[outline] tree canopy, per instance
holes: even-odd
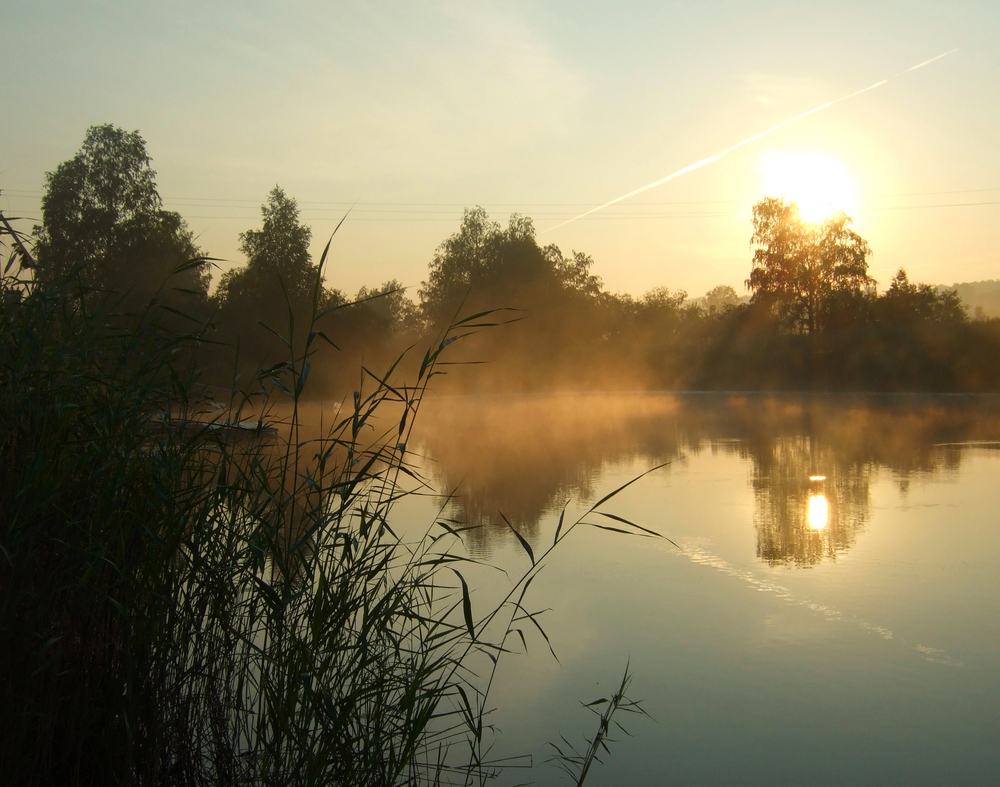
[[[951,290],[942,291],[928,284],[917,284],[911,283],[905,270],[900,268],[892,280],[890,286],[880,300],[880,311],[885,321],[900,327],[910,326],[921,323],[962,323],[968,319],[966,309],[957,293]]]
[[[736,306],[739,302],[739,297],[733,287],[728,285],[718,285],[707,292],[704,298],[704,305],[706,310],[711,314],[722,313],[725,309]]]
[[[275,297],[284,287],[293,306],[302,306],[310,300],[316,280],[316,268],[312,263],[309,247],[312,232],[310,227],[300,223],[297,202],[276,185],[268,195],[267,202],[261,206],[262,226],[260,230],[248,230],[240,234],[240,250],[247,258],[246,265],[223,273],[216,295],[223,304],[259,314],[271,310],[267,307],[282,299]]]
[[[852,220],[842,213],[837,213],[821,222],[808,222],[801,217],[797,205],[781,198],[767,197],[753,206],[753,231],[751,242],[754,252],[751,273],[745,284],[753,292],[752,304],[770,309],[794,330],[813,335],[823,330],[824,320],[837,296],[862,294],[876,283],[868,274],[868,259],[872,252],[866,241],[849,228]]]
[[[537,242],[532,219],[518,214],[511,214],[506,228],[491,220],[482,206],[465,211],[460,229],[439,246],[429,266],[429,276],[419,293],[424,314],[433,323],[449,317],[471,290],[474,300],[494,306],[526,306],[525,297],[530,290],[530,300],[544,299],[556,294],[576,293],[595,296],[601,289],[600,280],[589,272],[594,261],[587,255],[575,252],[568,258],[554,245],[542,247]]]
[[[42,201],[42,225],[35,228],[35,251],[42,275],[76,275],[88,289],[130,293],[133,299],[148,298],[165,286],[175,268],[200,254],[181,215],[163,209],[145,142],[138,132],[128,132],[108,124],[89,128],[79,153],[46,175],[46,189]],[[184,289],[205,297],[210,279],[206,270],[193,268],[177,275],[169,284],[170,288]]]
[[[219,320],[230,339],[239,338],[241,350],[248,358],[267,365],[283,357],[283,345],[274,334],[299,342],[305,340],[300,327],[306,324],[314,306],[320,310],[345,300],[339,291],[323,289],[318,266],[313,263],[309,250],[312,229],[301,222],[297,201],[275,185],[261,207],[262,227],[240,233],[240,250],[246,257],[246,264],[227,271],[221,278],[215,297],[219,307]]]

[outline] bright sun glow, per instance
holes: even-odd
[[[846,167],[840,162],[817,153],[768,151],[761,163],[763,193],[768,196],[783,197],[798,204],[801,216],[808,221],[817,222],[838,211],[843,211],[849,215],[854,202],[854,190],[852,181]]]
[[[828,504],[826,498],[822,495],[811,495],[808,501],[808,521],[810,526],[817,530],[821,530],[827,525],[828,509]]]

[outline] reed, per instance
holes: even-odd
[[[455,320],[425,353],[413,384],[397,385],[394,365],[383,375],[364,369],[358,389],[327,431],[309,434],[299,413],[315,349],[328,338],[317,328],[324,256],[317,271],[310,322],[271,328],[288,349],[288,358],[223,396],[202,384],[199,360],[211,334],[180,311],[154,302],[140,314],[121,314],[121,297],[86,291],[74,277],[39,277],[24,240],[4,218],[0,230],[11,253],[0,284],[0,661],[4,666],[0,687],[0,772],[19,785],[280,785],[482,783],[504,767],[489,760],[488,696],[497,661],[528,622],[545,633],[525,604],[526,589],[550,550],[538,559],[518,534],[532,565],[497,607],[475,615],[460,553],[461,525],[439,517],[415,540],[393,530],[393,504],[424,483],[409,461],[407,444],[422,399],[453,341],[503,321],[503,314],[486,312]],[[231,425],[276,414],[277,396],[288,414],[277,438]],[[199,258],[178,269],[208,264]],[[621,519],[618,528],[640,533]]]
[[[578,787],[582,787],[594,763],[602,763],[601,754],[610,754],[609,745],[615,741],[610,737],[615,729],[629,736],[630,732],[614,717],[621,712],[649,716],[639,702],[629,699],[627,694],[632,678],[627,664],[619,688],[609,697],[603,697],[588,703],[584,703],[583,707],[598,717],[598,725],[592,737],[588,739],[586,749],[581,752],[565,737],[561,738],[562,744],[549,743],[555,753],[549,760],[568,776]]]

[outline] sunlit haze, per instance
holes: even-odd
[[[856,207],[852,178],[842,163],[818,153],[791,151],[769,151],[763,158],[761,165],[763,195],[783,197],[798,204],[800,215],[806,220],[811,222],[820,221],[839,210],[852,216]]]
[[[1000,278],[1000,53],[1000,7],[995,1],[784,4],[611,2],[391,3],[94,4],[16,0],[6,6],[0,204],[5,213],[37,219],[45,174],[75,154],[88,126],[109,122],[144,135],[167,207],[184,215],[206,253],[224,259],[223,268],[244,262],[237,249],[239,232],[259,226],[259,206],[276,183],[298,200],[318,254],[348,207],[356,205],[333,243],[328,283],[349,292],[393,278],[418,287],[439,243],[458,228],[463,209],[479,204],[501,223],[514,211],[531,216],[544,242],[588,253],[609,290],[639,294],[655,286],[682,288],[695,297],[722,283],[743,294],[750,263],[751,205],[764,194],[792,197],[810,218],[845,209],[874,251],[871,271],[883,289],[901,265],[918,281],[945,283]],[[551,228],[810,110],[864,91],[774,131],[705,166],[558,229]]]

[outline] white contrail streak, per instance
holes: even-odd
[[[957,51],[957,48],[948,51],[923,62],[911,67],[902,73],[908,73],[923,67]]]
[[[542,234],[546,233],[602,210],[636,195],[664,184],[692,171],[712,163],[740,148],[799,120],[857,96],[880,87],[901,74],[895,75],[849,94],[811,109],[743,140],[718,153],[680,169],[660,179],[618,197],[604,204],[589,210],[571,219],[544,230]],[[909,68],[901,73],[908,73],[934,62],[958,50],[953,49]]]

